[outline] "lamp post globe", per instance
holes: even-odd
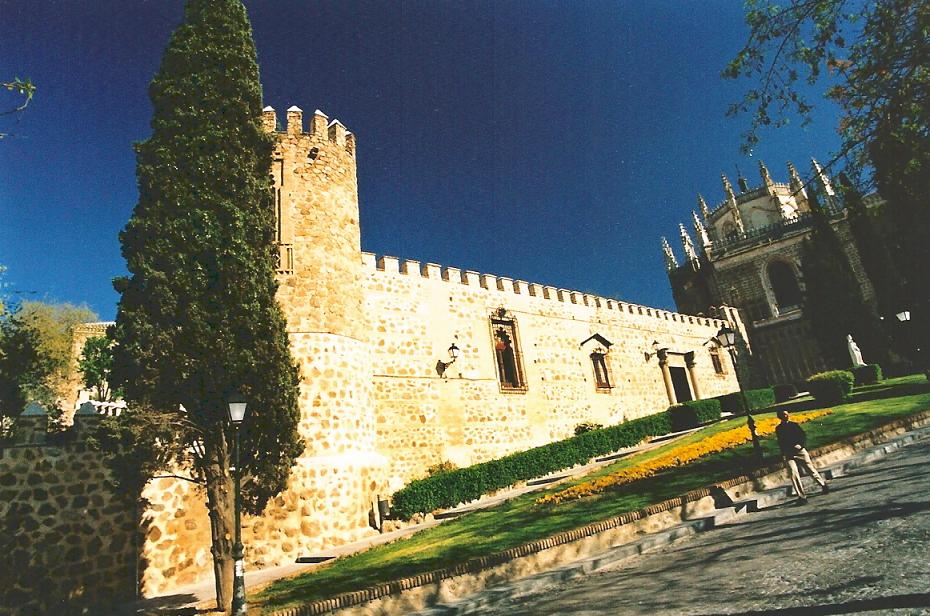
[[[239,427],[243,423],[247,406],[247,401],[238,391],[227,398],[227,406],[228,418],[234,432],[234,470],[233,474],[235,483],[234,514],[234,523],[235,533],[233,549],[234,571],[232,607],[232,616],[246,616],[247,612],[245,593],[244,570],[244,549],[241,539],[241,480]]]

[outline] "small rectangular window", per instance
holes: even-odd
[[[710,349],[710,355],[713,366],[716,374],[724,374],[725,372],[720,356],[718,348],[715,347]]]
[[[594,371],[596,388],[600,391],[609,391],[611,387],[610,376],[607,365],[605,353],[593,353],[590,355]]]

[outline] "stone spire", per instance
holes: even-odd
[[[836,209],[836,203],[835,192],[832,186],[832,183],[820,164],[813,158],[811,158],[812,168],[815,176],[822,190],[825,202],[829,209]]]
[[[699,262],[698,256],[692,241],[685,228],[684,224],[680,222],[679,226],[683,249],[687,260],[693,264],[695,264]]]
[[[727,204],[733,218],[733,221],[739,232],[744,232],[744,228],[733,188],[725,174],[721,174],[722,180],[727,199]]]
[[[700,193],[698,196],[698,202],[700,207],[701,213],[705,221],[709,221],[710,217],[710,211],[708,206],[705,200]]]
[[[760,174],[762,180],[765,187],[770,193],[774,183],[771,176],[769,171],[763,161],[759,160],[758,162]]]
[[[692,210],[693,223],[696,236],[704,249],[706,254],[708,247],[709,249],[712,243],[706,229],[700,220],[696,212]]]
[[[725,174],[721,174],[722,181],[728,203],[732,203],[735,204],[736,198],[733,188],[729,180]]]
[[[800,177],[796,168],[790,160],[787,164],[790,180],[790,186],[792,193],[799,197],[803,197],[806,201],[806,191],[804,187],[804,183]]]
[[[662,236],[661,241],[667,270],[670,271],[677,269],[678,265],[676,258],[666,238]]]

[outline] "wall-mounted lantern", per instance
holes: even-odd
[[[438,360],[436,366],[436,371],[441,377],[446,378],[445,372],[458,358],[461,352],[460,348],[453,342],[448,349],[449,361]]]

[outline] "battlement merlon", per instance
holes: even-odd
[[[308,132],[303,130],[303,110],[296,106],[292,106],[286,110],[286,126],[284,131],[278,131],[277,117],[275,109],[267,105],[262,112],[262,127],[267,132],[296,137],[309,137],[311,142],[329,142],[343,149],[354,158],[356,149],[356,137],[337,118],[330,121],[328,116],[317,108],[310,119]]]
[[[593,295],[574,290],[564,289],[491,274],[484,274],[455,267],[449,267],[386,255],[378,257],[373,253],[362,251],[361,262],[363,270],[381,274],[417,277],[445,284],[463,285],[491,292],[498,292],[584,306],[597,310],[615,311],[631,315],[720,328],[730,315],[726,313],[720,316],[689,315]]]

